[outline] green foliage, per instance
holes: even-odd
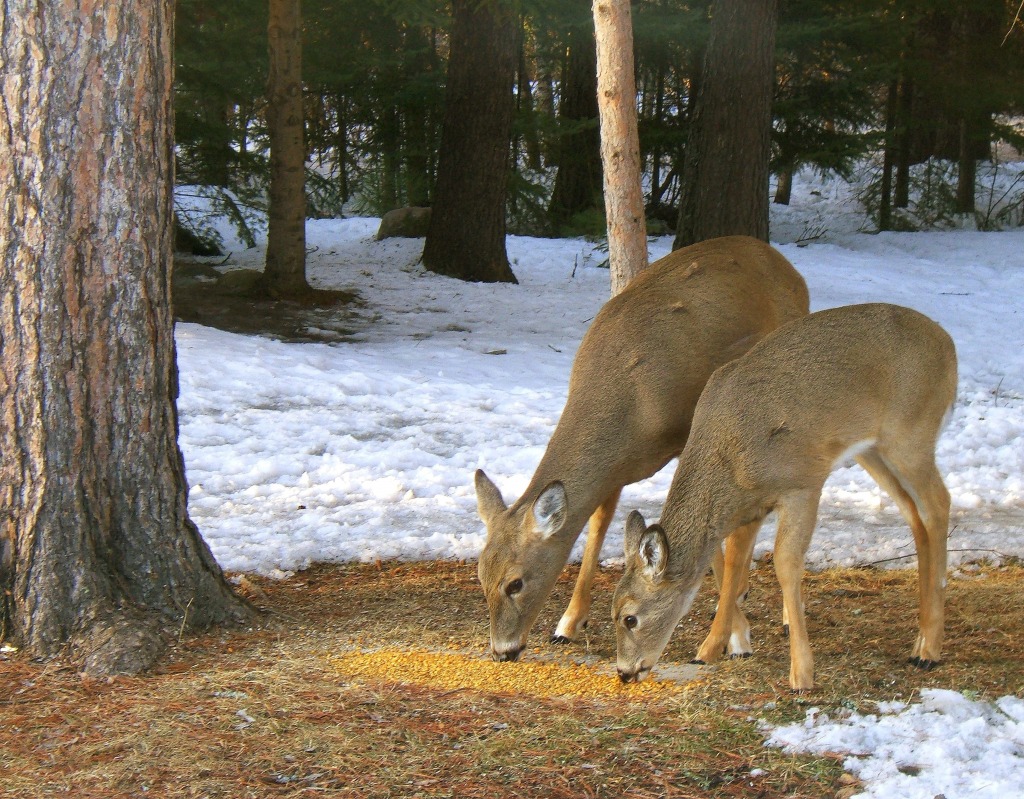
[[[182,182],[231,188],[248,179],[255,166],[249,155],[250,145],[262,138],[262,118],[267,70],[267,0],[236,0],[230,3],[211,3],[200,0],[178,0],[176,18],[176,47],[175,126],[178,180]]]
[[[250,196],[241,196],[224,187],[208,186],[179,186],[176,191],[175,206],[175,221],[182,234],[182,241],[194,241],[204,248],[222,250],[224,241],[216,224],[221,220],[225,220],[233,227],[242,243],[248,248],[256,246],[256,236],[259,230],[265,227],[265,205],[253,201]]]
[[[507,190],[507,228],[510,233],[539,236],[548,234],[547,214],[549,198],[549,192],[542,175],[527,170],[515,169],[511,173]]]
[[[309,126],[309,148],[330,162],[345,201],[356,194],[359,208],[378,215],[401,205],[427,205],[440,134],[446,64],[444,59],[445,33],[449,21],[445,6],[440,0],[378,0],[374,2],[336,1],[306,6],[307,32],[304,48],[304,70],[308,94],[322,103],[322,119]]]
[[[305,174],[306,215],[310,218],[340,218],[343,214],[345,199],[341,190],[341,184],[334,176],[307,168]]]
[[[1019,131],[992,121],[998,116],[1024,113],[1024,38],[1019,28],[1000,46],[1019,2],[997,0],[780,0],[772,168],[779,173],[805,166],[849,177],[853,166],[902,140],[906,162],[934,160],[914,169],[912,190],[919,206],[897,214],[903,227],[951,224],[946,204],[953,178],[959,120],[968,119],[980,154],[998,137],[1024,148]],[[303,4],[308,206],[310,216],[338,216],[345,210],[378,215],[401,205],[429,205],[434,183],[444,99],[450,10],[445,0],[308,0]],[[176,0],[176,166],[179,183],[208,187],[210,204],[235,222],[242,240],[254,238],[269,176],[264,116],[267,69],[267,0]],[[589,40],[590,0],[530,0],[519,3],[522,37],[507,219],[512,232],[551,233],[547,209],[562,144],[588,122],[571,122],[560,115],[571,43]],[[673,218],[694,85],[699,78],[712,0],[635,0],[633,14],[641,156],[645,165],[648,213],[661,219]],[[1004,168],[978,173],[978,226],[984,228],[1013,224],[1021,217],[1017,186]],[[559,223],[560,234],[604,236],[600,197],[591,210]],[[913,105],[887,130],[885,100],[890,85],[906,87]],[[197,235],[205,230],[192,209],[178,208],[180,223]],[[864,192],[868,205],[877,208],[877,185]]]
[[[576,214],[558,231],[559,235],[570,237],[584,237],[594,241],[606,238],[607,234],[607,222],[603,209],[591,208]]]
[[[871,126],[877,117],[877,94],[880,66],[871,62],[871,54],[877,54],[877,20],[872,2],[823,2],[819,0],[790,0],[783,3],[777,39],[777,84],[774,110],[772,171],[795,170],[804,164],[849,178],[851,168],[880,139]]]
[[[892,210],[892,217],[889,229],[898,232],[911,232],[929,229],[948,229],[956,226],[956,190],[955,186],[956,172],[955,166],[947,161],[931,159],[913,168],[910,177],[910,202],[907,208]],[[878,226],[882,181],[881,167],[872,170],[871,176],[860,191],[858,198]]]

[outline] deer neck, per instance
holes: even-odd
[[[560,482],[566,490],[567,515],[564,529],[578,534],[595,510],[621,486],[614,475],[611,465],[589,454],[573,450],[563,453],[549,445],[527,488],[517,504],[521,509],[529,510],[540,494],[553,482]]]
[[[694,464],[691,459],[681,460],[666,501],[660,523],[669,542],[669,572],[678,577],[694,568],[702,576],[710,564],[715,548],[738,526],[760,516],[759,504],[749,491],[743,490],[733,478],[732,472],[718,459],[710,458]]]

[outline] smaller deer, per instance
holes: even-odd
[[[695,409],[691,432],[669,490],[660,525],[647,526],[638,511],[628,517],[626,531],[626,567],[612,602],[617,635],[617,669],[623,682],[642,680],[657,662],[679,620],[687,612],[716,551],[728,535],[720,599],[711,631],[697,652],[697,662],[713,662],[740,630],[750,630],[736,601],[746,582],[746,570],[760,523],[772,509],[779,513],[774,559],[789,628],[791,663],[789,683],[797,692],[813,688],[813,659],[806,630],[801,584],[805,555],[814,529],[822,486],[835,465],[851,455],[895,501],[913,533],[919,560],[919,632],[910,661],[925,670],[940,662],[943,638],[949,495],[935,464],[935,444],[956,396],[957,372],[955,348],[949,335],[934,322],[912,309],[886,304],[865,304],[819,311],[776,330],[738,359],[720,367],[710,379]]]

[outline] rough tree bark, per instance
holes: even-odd
[[[768,240],[771,109],[774,86],[774,46],[778,12],[776,0],[715,0],[711,7],[711,29],[684,159],[682,199],[674,249],[715,237],[741,233]]]
[[[513,89],[516,59],[516,18],[504,1],[453,0],[453,17],[444,116],[431,221],[424,245],[423,262],[428,270],[467,281],[494,282],[517,282],[507,258],[505,204],[509,176],[511,136],[514,107]]]
[[[128,0],[100,5],[82,0],[8,0],[0,5],[0,97],[6,122],[0,129],[0,618],[0,637],[41,658],[64,654],[92,674],[137,672],[149,666],[162,649],[168,631],[244,619],[250,611],[232,592],[187,513],[184,465],[177,443],[176,372],[170,294],[172,216],[171,183],[172,0]]]
[[[641,181],[641,168],[638,139],[631,12],[629,0],[595,0],[593,8],[596,29],[598,94],[601,135],[601,150],[611,276],[611,294],[616,294],[648,265],[646,230]]]
[[[264,287],[272,297],[302,296],[309,291],[305,270],[305,225],[306,207],[304,189],[305,147],[304,142],[304,119],[301,74],[301,0],[270,0],[268,32],[269,65],[267,119],[270,148],[270,176],[267,250],[264,274]]]

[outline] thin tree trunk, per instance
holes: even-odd
[[[905,77],[898,82],[894,121],[895,155],[895,171],[893,207],[906,209],[909,205],[911,142],[910,129],[912,118],[913,85],[909,78]]]
[[[776,192],[773,201],[777,204],[789,206],[791,200],[793,181],[793,171],[792,167],[785,167],[780,169],[777,178]]]
[[[674,248],[721,236],[743,234],[768,240],[771,110],[774,87],[774,46],[777,17],[777,0],[715,0],[711,9],[711,28],[684,160],[683,193]]]
[[[349,147],[348,140],[347,99],[339,93],[333,97],[336,110],[337,128],[334,138],[339,188],[339,192],[343,203],[347,203],[351,195],[348,173],[350,158],[348,152]]]
[[[562,89],[558,113],[559,129],[555,153],[557,170],[548,211],[551,228],[555,234],[578,213],[600,207],[602,203],[602,175],[597,84],[597,62],[592,21],[588,18],[587,23],[570,31],[568,37],[568,53],[561,83]]]
[[[301,70],[301,17],[300,0],[270,0],[269,26],[269,70],[267,120],[270,145],[270,173],[268,231],[264,286],[272,296],[293,296],[309,292],[305,271],[305,223],[306,209],[304,189],[305,149],[303,141],[304,123]]]
[[[651,156],[651,196],[649,200],[649,206],[655,213],[659,212],[663,191],[661,180],[662,158],[662,146],[659,140],[652,149]],[[664,119],[665,90],[665,74],[663,66],[659,63],[656,68],[654,114],[654,119],[660,121]]]
[[[100,6],[68,0],[9,0],[0,6],[0,84],[7,122],[0,130],[0,597],[0,636],[39,658],[65,654],[91,674],[138,672],[158,658],[169,631],[245,618],[247,607],[235,597],[187,513],[183,459],[177,443],[177,379],[170,298],[172,194],[172,3],[132,0]]]
[[[525,16],[520,24],[519,35],[516,89],[517,109],[521,116],[525,117],[526,122],[523,133],[527,167],[534,171],[541,171],[543,164],[538,122],[533,93],[530,63],[527,57],[528,34]]]
[[[886,104],[884,150],[879,203],[879,229],[883,231],[890,230],[892,225],[892,193],[894,161],[894,155],[896,151],[896,117],[898,84],[894,79],[888,87]]]
[[[641,181],[641,169],[638,139],[631,11],[629,0],[595,0],[593,7],[596,35],[598,74],[598,94],[601,130],[601,151],[611,274],[611,294],[617,294],[648,265],[646,230]]]
[[[960,121],[960,142],[958,164],[958,175],[956,199],[956,212],[960,214],[972,214],[976,211],[975,200],[975,188],[977,169],[977,163],[973,152],[970,125],[966,118]]]

